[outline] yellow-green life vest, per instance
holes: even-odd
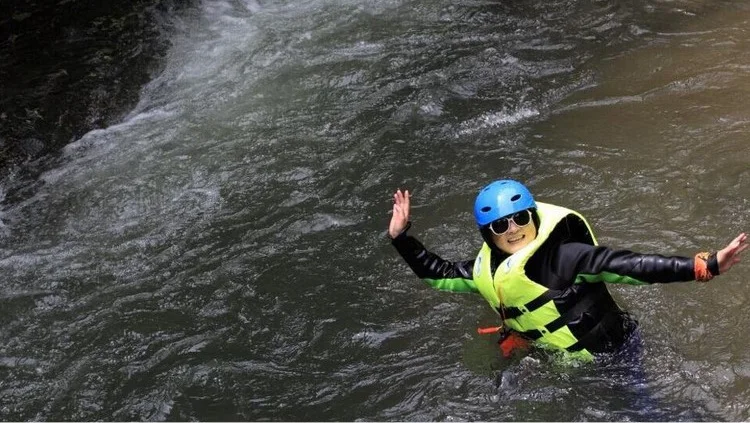
[[[544,346],[567,350],[579,341],[565,324],[555,325],[562,317],[551,298],[546,298],[545,293],[550,294],[548,288],[531,280],[524,271],[527,261],[535,254],[557,226],[567,216],[573,215],[584,223],[588,231],[587,242],[597,246],[591,227],[582,215],[570,209],[545,203],[537,202],[537,212],[540,222],[536,238],[530,243],[501,262],[493,275],[491,268],[491,249],[485,242],[476,259],[473,271],[473,278],[480,293],[503,319],[504,326],[520,332],[538,331],[536,341]],[[515,309],[514,317],[504,316],[503,309]],[[584,348],[579,355],[586,357],[592,355]],[[552,332],[547,328],[551,323],[553,327]]]

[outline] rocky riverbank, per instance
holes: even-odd
[[[105,2],[90,0],[12,0],[0,6],[0,168],[4,177],[12,169],[27,171],[28,164],[51,154],[88,131],[109,125],[121,118],[137,101],[141,87],[160,71],[162,60],[169,46],[168,35],[171,30],[171,17],[192,0],[140,0],[129,2]]]

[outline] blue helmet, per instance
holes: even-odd
[[[536,208],[536,204],[530,191],[522,184],[513,180],[499,180],[491,183],[482,189],[479,193],[475,201],[474,208],[474,215],[479,228],[487,225],[493,221],[525,209]]]

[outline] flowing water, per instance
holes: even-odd
[[[750,420],[750,347],[746,262],[712,282],[611,288],[619,303],[640,319],[644,341],[643,360],[635,372],[628,361],[569,367],[545,357],[504,360],[491,337],[476,335],[476,327],[496,324],[493,313],[479,296],[435,292],[415,278],[385,237],[393,191],[400,186],[413,191],[412,233],[445,258],[470,259],[481,244],[470,214],[475,192],[490,180],[508,177],[526,181],[538,199],[577,209],[590,219],[602,244],[646,252],[687,255],[721,247],[750,225],[750,147],[746,139],[750,124],[750,7],[744,1],[446,1],[401,0],[207,1],[173,17],[175,30],[163,72],[143,88],[138,105],[119,124],[87,133],[46,162],[44,172],[34,181],[6,179],[3,191],[28,193],[3,204],[0,252],[0,418],[12,420]]]

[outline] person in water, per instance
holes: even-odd
[[[475,259],[455,262],[445,260],[428,250],[415,238],[406,233],[411,226],[409,191],[395,191],[392,217],[388,231],[392,244],[417,276],[436,289],[455,292],[475,292],[480,294],[501,317],[505,331],[516,333],[542,347],[565,351],[579,357],[590,359],[597,353],[615,352],[622,347],[637,328],[637,321],[615,302],[604,283],[646,284],[696,280],[703,283],[726,272],[740,260],[740,254],[748,247],[746,233],[740,234],[724,248],[716,252],[701,252],[694,257],[666,256],[611,249],[598,245],[590,225],[580,213],[566,208],[536,201],[525,185],[513,180],[497,180],[481,189],[474,203],[474,216],[484,242]]]

